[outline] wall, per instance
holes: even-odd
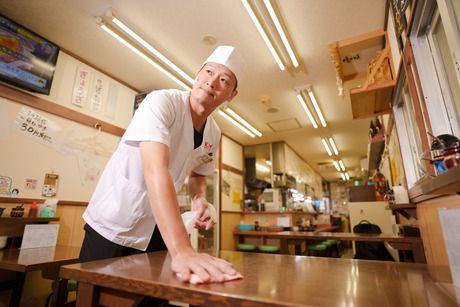
[[[243,153],[243,149],[242,145],[225,136],[222,136],[221,149],[222,154],[221,181],[221,201],[220,246],[222,250],[235,250],[233,231],[237,224],[241,223],[242,213],[242,203],[244,196],[244,186],[243,173],[244,166]]]
[[[57,198],[62,199],[80,201],[88,201],[94,189],[97,179],[86,181],[84,185],[81,180],[81,165],[77,157],[58,152],[54,148],[32,141],[25,136],[17,132],[13,124],[17,114],[22,108],[21,104],[7,100],[2,100],[1,104],[2,116],[9,122],[8,131],[0,131],[0,159],[4,162],[0,163],[0,175],[13,177],[14,186],[20,189],[19,197],[34,198],[41,198],[41,186],[45,173],[53,170],[61,176]],[[92,68],[62,52],[59,56],[53,83],[49,96],[37,94],[35,96],[76,111],[99,119],[122,128],[126,128],[132,116],[135,91],[104,75]],[[58,239],[58,244],[76,246],[80,246],[83,239],[83,223],[82,215],[85,206],[58,206],[56,215],[60,217],[60,227]],[[27,274],[21,306],[43,306],[47,296],[51,291],[51,282],[41,278],[40,272],[32,272]],[[58,117],[43,111],[36,111],[41,115],[53,120],[65,131],[73,131],[77,137],[90,137],[97,134],[100,139],[112,152],[120,138],[103,132],[99,134],[97,130]],[[85,70],[90,74],[88,93],[86,104],[81,107],[71,104],[73,89],[78,67]],[[100,99],[105,103],[99,111],[91,110],[90,100],[94,91],[95,80],[101,80],[103,86]],[[37,179],[38,183],[35,190],[24,190],[24,180],[27,178]],[[8,294],[0,296],[0,307],[9,299]],[[99,166],[103,168],[108,158],[107,156]],[[9,208],[17,204],[1,204]]]

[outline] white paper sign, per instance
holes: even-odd
[[[460,223],[459,225],[460,217],[460,208],[439,208],[439,215],[441,226],[442,227],[444,240],[448,256],[453,282],[455,286],[460,287]]]
[[[26,248],[48,247],[52,246],[56,246],[57,239],[59,228],[59,224],[52,224],[40,225],[35,224],[31,225],[26,225],[23,236],[21,247],[21,249]]]
[[[74,86],[71,101],[71,103],[75,105],[80,107],[84,107],[86,103],[90,81],[91,74],[90,70],[83,67],[78,67],[77,69]]]

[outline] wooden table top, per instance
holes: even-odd
[[[62,246],[58,245],[53,247],[31,248],[23,249],[15,248],[0,250],[0,269],[21,272],[27,272],[36,270],[40,270],[49,266],[50,265],[62,265],[76,262],[79,257],[80,247]]]
[[[193,285],[181,282],[175,277],[170,269],[170,258],[165,251],[62,266],[60,276],[66,279],[72,279],[102,287],[168,299],[196,305],[209,306],[294,306],[375,306],[383,307],[438,306],[448,307],[460,305],[460,301],[455,298],[451,282],[451,278],[447,267],[429,267],[425,265],[415,264],[343,259],[221,251],[220,256],[233,264],[236,269],[244,275],[245,279],[219,284]]]
[[[360,234],[348,232],[320,232],[286,231],[278,232],[256,231],[243,231],[235,230],[233,235],[242,236],[264,236],[272,238],[289,239],[322,239],[326,240],[328,239],[350,241],[388,241],[406,243],[421,242],[421,237],[416,237],[402,236],[391,234]]]

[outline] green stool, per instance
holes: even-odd
[[[329,244],[331,253],[331,256],[338,258],[340,257],[340,242],[335,240],[327,240],[326,242]]]
[[[257,246],[254,244],[245,244],[241,243],[237,245],[237,249],[240,251],[250,252],[255,251],[257,250]]]
[[[264,253],[278,253],[280,248],[278,246],[274,245],[259,245],[258,248],[258,250]]]
[[[319,244],[309,245],[308,248],[308,255],[311,256],[327,256],[327,249],[328,249],[327,245],[320,243]]]

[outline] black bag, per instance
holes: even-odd
[[[354,256],[354,260],[355,259],[380,260],[395,261],[391,254],[387,250],[383,242],[357,241],[355,243],[355,248],[356,252]],[[353,227],[353,233],[374,234],[378,234],[382,233],[380,228],[377,224],[373,224],[366,220],[363,220]]]

